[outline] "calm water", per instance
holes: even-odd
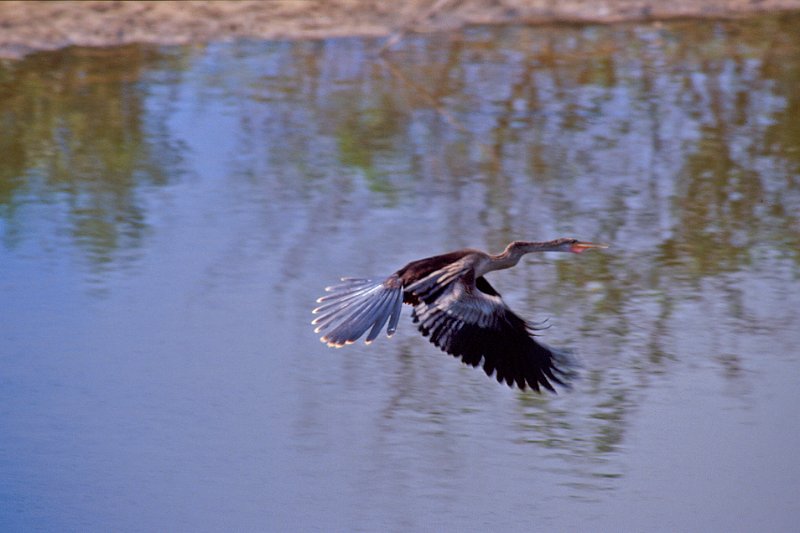
[[[797,531],[800,517],[800,150],[800,16],[740,20],[587,27],[473,28],[458,34],[407,37],[384,61],[373,55],[381,41],[348,39],[314,42],[248,42],[202,47],[69,50],[0,65],[0,529],[4,531],[293,531],[546,530]],[[562,235],[612,243],[606,252],[532,257],[491,279],[512,307],[529,320],[550,319],[544,342],[575,349],[585,364],[573,391],[543,396],[508,389],[441,353],[415,332],[407,315],[394,339],[332,351],[319,342],[309,323],[314,300],[337,276],[385,276],[410,260],[470,245],[498,252],[511,239],[551,239]]]

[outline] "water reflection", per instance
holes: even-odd
[[[669,478],[672,450],[691,442],[693,456],[709,458],[722,438],[734,443],[742,427],[764,439],[733,449],[758,456],[798,437],[796,422],[768,423],[758,416],[777,411],[789,419],[795,386],[782,378],[796,372],[800,259],[800,43],[797,14],[727,22],[683,22],[595,27],[473,28],[457,34],[409,36],[383,59],[374,55],[381,42],[358,39],[289,43],[238,42],[191,49],[133,47],[40,54],[0,67],[0,152],[0,271],[4,311],[7,382],[0,427],[13,436],[4,465],[16,473],[0,495],[24,511],[13,523],[30,526],[42,514],[26,503],[43,486],[52,502],[85,511],[104,499],[85,487],[112,489],[140,508],[158,507],[159,493],[138,496],[130,478],[180,493],[190,486],[209,501],[225,500],[240,525],[312,527],[322,521],[341,527],[419,529],[444,512],[450,526],[517,525],[512,510],[532,508],[544,525],[612,528],[621,522],[592,504],[609,505],[609,490],[631,506],[618,515],[651,518],[681,507],[682,499],[663,501],[664,494],[723,493],[732,508],[749,499],[726,475],[735,457],[714,471],[720,486]],[[409,260],[468,245],[499,252],[509,240],[561,235],[614,243],[612,250],[573,258],[532,258],[494,283],[512,307],[534,320],[551,317],[544,341],[576,347],[586,366],[574,392],[556,397],[510,392],[437,352],[407,324],[394,341],[327,353],[310,332],[308,311],[320,288],[339,275],[386,275]],[[163,501],[187,509],[175,526],[230,526],[175,495]],[[72,427],[50,426],[43,415],[51,403],[88,414]],[[90,465],[87,448],[119,468],[119,479],[90,470],[85,478],[69,475]],[[777,469],[765,459],[748,481],[768,492]],[[36,470],[36,453],[56,456],[54,480]],[[129,509],[113,508],[97,522],[115,527]],[[654,469],[664,488],[643,482],[636,466]],[[118,458],[138,455],[144,448],[143,475]],[[76,483],[90,495],[75,502],[62,494]],[[80,519],[50,516],[54,528],[76,526]],[[222,489],[194,487],[207,478],[227,480]],[[72,443],[63,451],[37,436],[43,434]],[[792,494],[797,482],[774,483],[783,494]],[[792,513],[769,514],[777,527]],[[635,491],[659,495],[643,503]],[[685,512],[678,524],[697,526]],[[695,415],[712,422],[694,427]],[[319,502],[312,513],[300,502]],[[477,503],[464,486],[483,495]]]
[[[169,111],[169,102],[150,97],[146,71],[156,68],[180,69],[179,58],[141,48],[132,47],[113,51],[89,49],[57,54],[38,54],[24,61],[8,63],[2,71],[0,87],[4,134],[0,146],[5,155],[0,170],[0,206],[5,224],[3,235],[7,247],[13,248],[19,240],[32,237],[18,213],[24,205],[47,206],[44,216],[67,219],[66,227],[56,227],[57,231],[67,233],[76,246],[84,251],[93,269],[102,270],[112,261],[129,259],[141,246],[148,226],[146,209],[138,192],[153,186],[160,186],[179,177],[180,149],[166,134],[164,118]],[[67,243],[54,244],[54,251],[61,251]],[[145,100],[156,108],[146,109]]]

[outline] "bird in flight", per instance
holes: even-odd
[[[474,249],[464,249],[411,262],[382,281],[360,278],[342,278],[341,283],[324,289],[329,293],[317,300],[320,306],[312,311],[318,316],[312,321],[316,333],[325,332],[320,340],[332,347],[340,347],[354,342],[367,332],[366,343],[372,343],[385,327],[389,338],[396,332],[403,302],[412,306],[412,318],[421,333],[443,351],[461,359],[466,364],[476,367],[482,362],[483,369],[488,376],[495,374],[497,381],[523,390],[529,387],[537,391],[542,387],[554,392],[553,384],[569,386],[568,379],[574,376],[569,355],[536,341],[532,332],[534,328],[510,309],[484,276],[489,272],[514,267],[524,254],[536,252],[563,252],[580,253],[586,250],[608,246],[567,238],[543,242],[516,241],[509,244],[501,254],[493,255]]]

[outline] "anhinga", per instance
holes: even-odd
[[[528,386],[539,392],[540,385],[554,392],[551,382],[562,385],[573,375],[568,355],[534,341],[532,327],[510,310],[499,294],[483,276],[489,272],[514,267],[524,254],[535,252],[566,252],[579,253],[592,248],[605,248],[605,245],[564,238],[545,242],[514,241],[501,254],[491,255],[478,250],[466,249],[413,261],[382,281],[358,278],[341,278],[342,283],[325,289],[331,293],[316,300],[322,304],[312,312],[320,315],[311,323],[317,326],[315,332],[327,331],[320,340],[333,347],[340,347],[354,342],[369,330],[365,343],[373,342],[386,324],[387,335],[392,337],[398,324],[403,302],[413,306],[412,318],[423,335],[445,352],[462,358],[463,362],[476,368],[483,360],[483,369],[489,377],[495,372],[497,380],[524,390]]]

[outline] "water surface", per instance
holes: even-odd
[[[5,531],[274,530],[285,531],[544,530],[787,531],[798,527],[800,482],[800,139],[800,17],[783,15],[730,22],[678,22],[647,25],[471,28],[460,33],[407,37],[384,58],[374,56],[381,41],[357,38],[310,42],[243,42],[180,48],[73,49],[0,64],[0,524]],[[607,252],[532,257],[490,279],[512,308],[529,320],[549,320],[543,341],[577,350],[585,367],[574,388],[554,396],[513,391],[441,353],[416,333],[407,315],[395,338],[333,351],[320,344],[309,323],[314,299],[341,275],[383,277],[413,259],[468,246],[499,252],[512,239],[545,240],[562,236],[612,243]]]

